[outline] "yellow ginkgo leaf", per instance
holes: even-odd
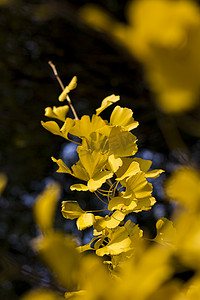
[[[66,86],[62,93],[61,93],[59,97],[59,101],[63,101],[65,100],[67,95],[69,92],[77,87],[77,78],[75,75],[70,82],[68,86]]]
[[[78,191],[88,191],[88,186],[87,186],[83,184],[75,184],[71,186],[70,187],[71,191],[77,190]]]
[[[145,173],[146,173],[146,178],[157,178],[160,174],[164,172],[164,170],[158,169],[153,170],[149,171],[148,171],[151,166],[152,163],[153,162],[149,160],[145,160],[141,158],[134,158],[133,160],[137,162],[138,163],[139,163],[140,170]]]
[[[78,162],[71,167],[72,173],[73,176],[77,178],[82,180],[87,181],[89,180],[89,177],[87,171],[83,166],[83,165],[80,160]]]
[[[116,170],[120,169],[118,168],[121,167],[123,163],[121,158],[115,158],[114,154],[110,155],[108,158],[108,162],[111,169],[114,173],[118,171]]]
[[[56,122],[54,121],[49,121],[45,122],[41,121],[41,125],[47,130],[56,135],[58,135],[64,137],[60,130],[60,128]]]
[[[156,178],[160,176],[160,174],[161,174],[165,171],[161,169],[156,169],[154,170],[148,171],[146,174],[146,178]]]
[[[92,116],[91,121],[90,118],[88,115],[84,115],[80,120],[75,120],[75,122],[74,126],[70,129],[69,133],[73,135],[77,136],[81,138],[85,138],[89,139],[89,137],[91,133],[101,129],[102,128],[106,126],[106,124],[104,120],[99,116],[95,115]]]
[[[105,135],[99,132],[95,131],[96,132],[92,132],[87,140],[83,140],[82,146],[84,146],[87,150],[88,148],[91,149],[93,151],[95,150],[101,152],[103,154],[107,153],[109,148],[108,147],[108,137]],[[107,127],[106,125],[105,127]]]
[[[176,230],[173,225],[173,222],[169,220],[166,218],[162,218],[158,220],[156,224],[157,234],[155,238],[153,239],[157,242],[162,244],[163,245],[171,246],[174,244],[176,235]]]
[[[109,96],[108,96],[102,101],[101,105],[102,106],[97,109],[96,110],[96,115],[99,115],[101,112],[114,103],[115,103],[120,100],[120,96],[117,96],[113,94]]]
[[[130,250],[133,246],[134,242],[140,238],[142,233],[138,226],[133,223],[132,223],[129,219],[124,226],[118,227],[113,230],[110,235],[110,239],[109,243],[105,246],[96,250],[96,254],[99,256],[110,255],[117,255],[123,252],[126,252]]]
[[[55,292],[48,289],[40,288],[42,289],[39,289],[33,290],[27,293],[21,298],[19,299],[24,300],[64,300],[64,298],[60,296],[60,295]]]
[[[152,164],[152,161],[148,160],[147,160],[140,158],[135,157],[133,160],[137,162],[139,165],[141,171],[145,173],[148,171]]]
[[[60,130],[65,138],[67,139],[68,138],[68,134],[71,129],[74,125],[75,124],[75,120],[70,118],[66,118],[65,122],[61,128]]]
[[[95,191],[102,186],[102,184],[106,182],[106,180],[111,178],[113,175],[113,173],[109,171],[102,171],[98,173],[89,180],[87,186],[88,184],[88,188],[90,192],[94,192]]]
[[[119,127],[113,127],[110,133],[109,138],[109,145],[110,155],[113,154],[116,156],[123,157],[134,155],[137,151],[138,149],[136,143],[137,140],[135,136],[129,132],[127,131],[121,131]]]
[[[136,201],[137,205],[134,209],[134,212],[140,212],[146,210],[144,211],[151,209],[152,206],[156,203],[156,199],[154,197],[150,196],[142,198],[140,198],[136,199],[138,200]]]
[[[132,199],[130,198],[126,198],[128,199],[121,197],[114,197],[109,201],[108,208],[108,209],[112,211],[115,210],[119,210],[123,212],[128,213],[133,212],[134,210],[137,206],[137,200]]]
[[[76,243],[72,239],[72,238],[67,236],[60,232],[52,232],[42,237],[36,238],[33,242],[33,247],[39,254],[44,262],[54,274],[62,286],[67,289],[71,289],[77,281],[78,276],[79,260],[79,254],[76,249]]]
[[[53,228],[54,217],[58,200],[61,192],[61,189],[59,184],[55,182],[49,184],[45,189],[36,199],[33,209],[35,220],[40,229],[42,233],[46,233]]]
[[[67,112],[69,111],[69,107],[70,106],[67,105],[58,107],[53,106],[53,109],[50,107],[45,108],[45,116],[58,119],[64,122],[65,122]]]
[[[71,167],[71,170],[67,167],[65,163],[60,159],[58,159],[58,160],[53,157],[51,157],[54,162],[56,162],[59,167],[59,170],[58,168],[57,172],[62,173],[67,173],[75,177],[85,181],[89,180],[89,177],[87,172],[84,168],[80,160],[75,164]]]
[[[85,212],[86,211],[82,210],[77,201],[63,201],[62,204],[62,209],[61,211],[63,216],[68,219],[74,219],[78,218],[83,214],[85,214]]]
[[[121,106],[116,106],[113,111],[110,118],[110,124],[113,126],[120,126],[124,128],[122,129],[129,131],[137,127],[140,124],[136,121],[135,121],[133,117],[132,118],[133,113],[131,109],[125,108],[119,107]]]
[[[93,178],[94,175],[100,172],[105,165],[107,160],[107,156],[105,153],[104,156],[101,152],[97,151],[93,151],[91,152],[89,148],[89,150],[85,150],[78,147],[77,151],[79,155],[80,160],[84,168],[87,172],[89,176],[89,178]]]
[[[60,168],[56,171],[59,173],[67,173],[72,175],[72,172],[61,159],[58,159],[58,160],[53,157],[50,158],[55,162],[56,162],[59,167]]]
[[[94,214],[90,213],[86,213],[86,212],[83,214],[78,218],[76,223],[77,225],[78,230],[83,230],[87,228],[92,226],[95,222],[95,218]]]
[[[124,220],[125,214],[122,212],[117,210],[110,216],[102,217],[97,219],[96,223],[94,225],[94,229],[98,230],[96,231],[101,231],[106,228],[115,228]]]
[[[88,250],[92,250],[93,248],[91,246],[95,240],[96,240],[100,237],[94,237],[89,243],[82,246],[80,246],[76,248],[79,253],[80,253],[84,252]]]
[[[139,171],[140,173],[140,168],[138,163],[134,161],[132,161],[125,172],[123,174],[121,177],[117,177],[116,180],[122,180],[128,177],[130,177],[138,173]],[[119,172],[121,171],[119,168]],[[123,169],[123,166],[122,167]]]
[[[124,195],[122,196],[127,197],[133,197],[138,199],[146,197],[151,197],[152,189],[152,184],[148,182],[145,176],[145,173],[141,172],[138,172],[137,174],[129,178],[126,182],[126,190]]]

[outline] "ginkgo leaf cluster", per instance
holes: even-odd
[[[61,127],[56,121],[41,122],[43,126],[52,133],[60,136],[72,142],[78,140],[77,152],[79,159],[75,164],[70,167],[66,165],[63,160],[52,157],[52,159],[58,166],[57,172],[62,173],[66,173],[78,179],[77,183],[71,185],[70,189],[82,192],[88,191],[94,193],[97,197],[97,201],[101,201],[105,204],[104,208],[108,213],[104,216],[97,214],[97,212],[89,212],[82,210],[77,201],[64,201],[62,204],[62,213],[65,218],[70,219],[76,219],[77,229],[83,230],[89,227],[93,227],[93,233],[94,237],[90,243],[79,248],[79,251],[94,249],[99,256],[110,255],[118,255],[134,248],[135,235],[139,239],[142,235],[142,230],[136,225],[125,220],[126,216],[130,214],[148,210],[154,205],[156,201],[152,194],[153,188],[152,184],[148,182],[148,177],[155,178],[163,172],[162,170],[148,170],[151,166],[151,161],[135,157],[138,149],[137,144],[137,138],[131,131],[137,127],[138,123],[133,117],[133,113],[131,109],[115,106],[110,116],[109,120],[104,120],[100,115],[105,109],[119,101],[120,97],[113,94],[103,99],[100,107],[96,109],[96,113],[91,116],[84,115],[79,119],[73,119],[65,117],[63,121],[63,116],[67,111],[66,105],[52,110],[48,109],[49,113],[44,115],[64,122]],[[135,232],[132,239],[132,229]],[[69,88],[63,91],[70,92]]]
[[[86,211],[81,208],[78,201],[70,200],[62,201],[62,216],[69,220],[76,219],[77,229],[82,230],[91,227],[93,231],[93,238],[89,243],[81,246],[77,245],[76,238],[54,229],[53,224],[57,203],[61,193],[61,189],[58,183],[52,182],[37,198],[34,207],[34,217],[42,234],[31,242],[34,248],[48,267],[54,274],[57,281],[67,292],[63,293],[42,288],[27,293],[22,299],[27,300],[45,299],[96,300],[100,299],[111,300],[131,299],[136,300],[189,300],[200,299],[200,244],[199,240],[200,232],[200,173],[190,167],[179,168],[165,184],[165,191],[170,200],[179,203],[171,221],[164,217],[159,219],[155,225],[157,233],[152,240],[145,237],[140,226],[126,217],[130,214],[148,210],[155,204],[156,200],[152,195],[153,187],[147,178],[156,178],[164,171],[151,169],[151,161],[136,157],[137,149],[137,139],[130,131],[138,126],[130,109],[115,106],[108,121],[99,116],[102,111],[119,100],[119,96],[111,95],[104,99],[100,107],[92,117],[84,116],[79,120],[65,117],[68,109],[47,109],[45,115],[56,119],[64,123],[62,127],[56,121],[49,121],[41,124],[52,133],[57,134],[71,142],[77,143],[78,162],[69,167],[60,159],[51,158],[58,166],[58,172],[65,173],[76,178],[78,182],[70,187],[72,191],[88,192],[95,193],[97,201],[102,201],[104,209],[102,215],[100,211]],[[192,275],[185,282],[176,275],[182,272],[193,270]],[[87,250],[93,250],[93,254],[87,254]]]

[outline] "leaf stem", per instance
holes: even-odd
[[[54,64],[50,61],[48,63],[52,69],[55,76],[62,89],[63,90],[64,90],[64,86],[59,76],[56,68]],[[78,120],[78,117],[75,110],[73,106],[70,98],[68,94],[67,93],[66,98],[71,109],[75,119]]]
[[[94,192],[94,193],[100,201],[107,205],[109,204],[107,203],[98,196],[97,192]]]
[[[87,211],[87,213],[100,212],[109,210],[107,209],[101,209],[99,210],[95,210]]]

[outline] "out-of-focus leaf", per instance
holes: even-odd
[[[66,299],[55,292],[48,289],[35,289],[37,290],[33,290],[27,293],[21,298],[19,299],[24,300],[61,300]]]
[[[79,262],[79,255],[76,249],[76,243],[72,239],[72,238],[67,236],[60,232],[52,232],[42,237],[36,238],[33,242],[33,246],[39,254],[43,260],[49,268],[56,276],[61,285],[67,289],[71,289],[77,281]]]
[[[33,210],[35,220],[40,229],[42,233],[46,233],[50,230],[52,230],[53,226],[54,219],[57,203],[58,200],[61,192],[61,189],[59,184],[55,182],[54,182],[50,184],[45,188],[45,189],[36,199]]]

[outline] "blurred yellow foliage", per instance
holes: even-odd
[[[200,212],[200,173],[196,170],[192,168],[186,167],[181,167],[175,171],[169,180],[167,181],[166,192],[169,197],[177,201],[181,204],[185,206],[189,210],[195,212]]]
[[[136,0],[128,3],[126,11],[127,24],[119,22],[105,12],[98,6],[87,4],[81,8],[80,13],[85,22],[97,29],[102,30],[113,36],[119,42],[127,48],[131,54],[143,64],[150,87],[155,94],[155,98],[159,107],[167,113],[176,113],[185,111],[192,108],[198,103],[200,94],[200,10],[198,6],[194,1],[184,0]]]
[[[44,236],[41,236],[33,240],[33,245],[34,249],[38,252],[41,258],[46,264],[49,268],[56,276],[61,285],[67,289],[72,289],[76,283],[77,277],[77,270],[79,262],[79,258],[77,250],[75,249],[76,245],[71,236],[66,236],[63,232],[54,231]]]
[[[51,182],[45,189],[37,198],[34,205],[33,211],[35,219],[36,222],[38,226],[42,233],[47,233],[47,232],[52,230],[58,200],[61,192],[60,185],[55,182]]]
[[[2,194],[6,186],[7,182],[7,176],[5,174],[1,173],[0,174],[0,196]]]
[[[58,295],[56,292],[48,290],[49,289],[39,289],[37,290],[36,290],[29,292],[22,297],[21,300],[52,300],[61,300],[65,298],[63,297]]]

